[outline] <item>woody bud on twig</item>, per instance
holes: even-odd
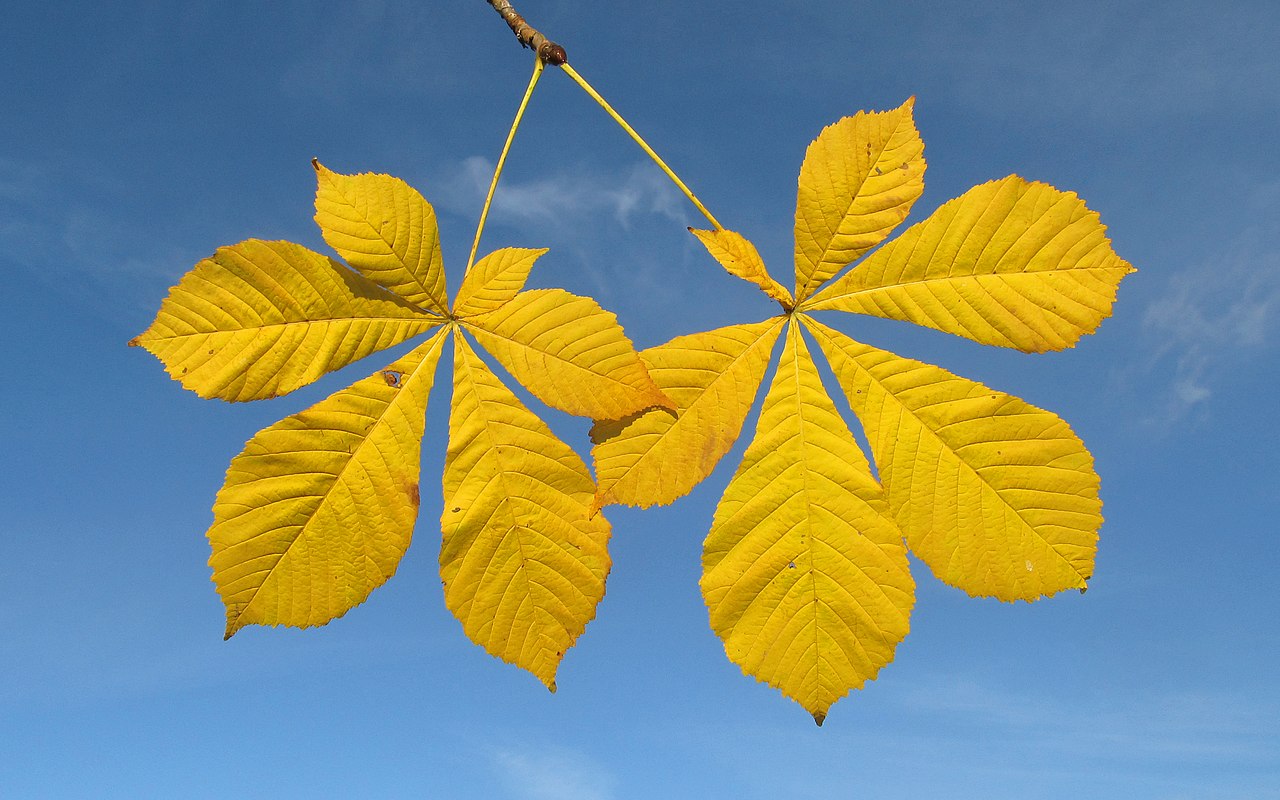
[[[508,0],[486,0],[490,5],[502,16],[524,47],[533,49],[544,63],[554,66],[564,65],[568,60],[564,48],[549,39],[526,22],[520,14],[516,12]]]

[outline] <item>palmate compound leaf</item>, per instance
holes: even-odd
[[[410,540],[419,500],[419,454],[427,398],[444,338],[463,326],[488,338],[529,389],[581,414],[605,409],[622,416],[671,402],[655,387],[617,320],[590,300],[558,291],[520,292],[539,250],[503,249],[481,260],[465,282],[453,315],[446,301],[433,213],[426,201],[397,179],[382,175],[340,176],[318,166],[317,220],[327,239],[359,272],[292,243],[250,241],[222,250],[189,273],[166,301],[153,327],[135,340],[160,356],[172,373],[203,394],[243,400],[277,395],[310,381],[322,373],[443,324],[445,330],[384,370],[258,433],[233,462],[215,508],[210,565],[228,611],[227,636],[249,623],[320,626],[361,602],[393,573]],[[497,655],[530,670],[552,688],[558,662],[594,614],[609,567],[607,522],[591,507],[595,486],[580,459],[518,402],[461,341],[446,479],[446,541],[442,564],[448,601],[471,636]],[[557,388],[559,380],[582,385]]]
[[[1049,412],[936,367],[867,346],[802,316],[827,356],[871,444],[888,503],[911,548],[944,581],[977,596],[1030,600],[1071,588],[1084,589],[1093,571],[1098,529],[1102,523],[1099,483],[1090,454],[1064,421]]]
[[[704,547],[702,588],[713,630],[724,640],[727,656],[748,674],[775,687],[804,706],[820,725],[834,702],[875,676],[907,633],[914,592],[901,534],[890,518],[880,485],[824,388],[797,326],[791,325],[776,375],[766,397],[754,438],[720,503]]]
[[[422,333],[442,322],[325,256],[289,242],[250,240],[218,249],[215,255],[198,263],[170,292],[151,326],[129,344],[144,347],[162,361],[171,376],[202,397],[241,401],[275,397],[307,385],[326,373]]]
[[[795,222],[795,247],[796,301],[802,302],[825,281],[885,239],[906,216],[923,190],[924,145],[913,123],[914,97],[895,110],[884,112],[860,112],[825,128],[807,150],[799,175]]]
[[[326,241],[356,270],[417,306],[446,317],[449,307],[436,216],[432,207],[420,194],[401,179],[383,174],[346,175],[334,173],[313,159],[317,175],[316,211],[315,218]]]
[[[591,432],[598,485],[596,504],[624,503],[643,507],[674,502],[707,477],[736,440],[756,396],[784,319],[776,318],[758,323],[732,326],[679,338],[640,353],[655,383],[678,405],[679,415],[666,411],[639,414],[619,420],[597,421]]]
[[[599,419],[618,419],[647,408],[674,408],[674,403],[657,388],[614,314],[604,310],[593,300],[555,288],[520,292],[495,310],[459,321],[528,390],[546,404],[575,415]]]
[[[1072,347],[1081,336],[1094,331],[1111,310],[1120,280],[1134,269],[1114,253],[1098,215],[1073,193],[1011,176],[975,187],[945,204],[926,220],[910,228],[800,306],[802,311],[834,309],[909,321],[990,344],[1038,352]]]
[[[214,503],[215,521],[208,533],[214,582],[227,607],[227,637],[247,624],[321,626],[362,602],[393,574],[409,544],[418,510],[420,449],[427,401],[446,331],[442,331],[393,364],[312,406],[257,433],[231,463],[225,484]]]
[[[1109,313],[1117,282],[1132,269],[1112,252],[1098,219],[1073,194],[1013,178],[977,187],[869,258],[826,290],[813,294],[820,284],[881,241],[903,217],[920,191],[924,163],[907,102],[898,111],[856,115],[826,129],[809,148],[800,177],[796,217],[796,307],[786,312],[817,333],[871,439],[886,492],[885,502],[912,545],[942,578],[975,594],[1029,599],[1071,587],[1083,588],[1091,572],[1100,517],[1097,480],[1087,451],[1060,419],[1016,399],[932,367],[859,345],[809,320],[805,312],[816,309],[846,309],[916,321],[983,341],[1040,350],[1070,345]],[[800,467],[795,449],[763,436],[784,428],[777,378],[746,459],[719,508],[707,552],[724,551],[726,529],[744,542],[757,543],[778,524],[767,512],[780,484],[772,477]],[[603,487],[610,469],[626,469],[658,431],[689,423],[688,441],[711,441],[716,415],[683,419],[697,394],[660,380],[677,401],[678,424],[653,411],[627,423],[597,423],[595,452]],[[707,594],[715,630],[735,638],[727,650],[757,676],[784,657],[773,630],[726,624],[718,597]],[[716,232],[715,241],[734,241],[734,249],[707,247],[730,272],[751,281],[777,301],[777,293],[746,239],[730,232]],[[717,591],[739,579],[738,609],[766,600],[773,585],[748,569],[752,562],[725,562],[716,562]],[[927,271],[931,285],[953,287],[936,293],[953,315],[930,317],[912,307],[913,289],[895,295],[894,281]],[[1024,300],[1007,304],[1008,293],[980,286],[995,302],[973,301],[971,274],[984,269],[1019,286]],[[646,491],[601,493],[601,501],[644,505],[664,501],[674,492],[665,484]],[[724,521],[725,508],[754,509],[758,520],[742,521],[740,511]],[[810,511],[787,511],[807,521]]]
[[[603,596],[610,561],[606,547],[611,528],[602,515],[591,513],[595,485],[580,458],[562,442],[497,379],[460,336],[455,337],[454,393],[450,419],[450,438],[444,473],[443,541],[440,560],[446,604],[462,623],[468,636],[495,656],[530,671],[553,691],[559,662],[595,614],[595,608]]]

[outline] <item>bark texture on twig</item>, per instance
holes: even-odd
[[[502,16],[523,46],[535,50],[542,62],[559,67],[567,62],[567,56],[563,47],[550,40],[526,21],[512,6],[509,0],[486,0],[490,5]]]

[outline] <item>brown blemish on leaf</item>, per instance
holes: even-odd
[[[418,482],[413,482],[406,486],[407,493],[411,501],[415,508],[420,507],[420,491]]]

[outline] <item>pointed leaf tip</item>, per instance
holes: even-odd
[[[827,714],[823,710],[818,712],[813,712],[812,716],[817,726],[821,728],[825,721]]]

